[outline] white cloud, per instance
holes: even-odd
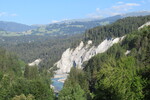
[[[91,13],[91,14],[86,15],[90,18],[102,18],[104,16],[96,14],[92,13],[94,14]]]
[[[110,15],[115,16],[116,15],[120,15],[122,13],[116,13],[118,12],[114,13],[112,13],[114,12],[110,13]]]
[[[121,14],[126,12],[134,8],[135,7],[140,6],[140,4],[135,3],[131,3],[117,2],[115,5],[109,8],[102,9],[98,8],[95,9],[95,12],[88,14],[87,16],[91,18],[96,18],[106,16],[112,16]]]
[[[129,6],[140,6],[140,4],[134,3],[127,3],[124,5]]]
[[[125,3],[123,4],[112,6],[112,9],[118,11],[129,11],[127,10],[131,9],[136,6],[140,6],[140,4],[134,3]]]
[[[59,23],[60,22],[70,20],[68,19],[63,19],[61,20],[52,20],[51,23]]]
[[[118,2],[116,3],[118,4],[123,4],[125,2],[120,2],[122,1]]]
[[[6,16],[10,17],[14,17],[18,15],[14,13],[10,14],[12,13],[3,12],[0,12],[0,17]]]
[[[99,18],[103,17],[101,13],[102,11],[101,12],[100,8],[96,8],[95,12],[93,13],[88,14],[87,16],[91,18]]]
[[[3,16],[7,15],[7,13],[5,12],[0,12],[0,17]]]
[[[52,20],[51,23],[57,23],[61,21],[56,20]]]

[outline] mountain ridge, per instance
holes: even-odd
[[[51,23],[46,25],[42,25],[38,24],[37,25],[25,26],[26,28],[23,30],[20,27],[19,29],[18,32],[12,32],[14,33],[8,32],[7,33],[7,34],[3,32],[2,31],[0,35],[5,36],[11,36],[11,34],[14,35],[18,36],[23,35],[48,35],[53,36],[64,35],[81,34],[85,32],[87,30],[91,28],[98,27],[96,26],[101,26],[113,23],[114,22],[119,19],[126,18],[124,17],[137,16],[143,16],[150,15],[150,12],[148,11],[140,11],[138,12],[134,12],[118,15],[108,17],[104,18],[90,19],[86,18],[88,19],[77,19],[61,21],[56,23]],[[1,23],[0,25],[0,29],[3,30],[7,31],[7,29],[3,29]],[[25,31],[23,32],[19,32],[19,31],[20,30]],[[12,29],[10,30],[15,30],[13,29]]]
[[[0,29],[1,29],[8,32],[21,32],[33,29],[37,28],[38,27],[32,26],[31,26],[19,23],[6,21],[0,21]]]

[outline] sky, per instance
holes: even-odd
[[[0,0],[0,21],[9,21],[21,23],[29,25],[36,24],[46,24],[53,23],[65,20],[75,19],[90,18],[102,18],[119,14],[137,11],[150,11],[150,0]]]

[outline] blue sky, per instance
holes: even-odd
[[[71,19],[90,18],[94,18],[112,16],[118,14],[136,11],[141,11],[145,10],[150,11],[150,0],[0,0],[0,21],[10,21],[17,22],[30,25],[33,24],[46,24],[59,21]]]

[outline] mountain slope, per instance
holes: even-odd
[[[93,44],[97,44],[102,41],[106,38],[110,38],[111,39],[113,37],[119,37],[127,34],[138,29],[141,26],[147,22],[150,21],[150,15],[146,16],[132,17],[126,17],[128,18],[121,19],[112,24],[104,26],[99,26],[92,29],[87,30],[84,35],[85,35],[85,41],[91,40],[95,43]]]
[[[111,22],[107,21],[89,21],[81,22],[83,21],[79,22],[81,21],[77,22],[73,22],[57,23],[51,24],[44,26],[40,27],[37,29],[33,30],[30,32],[29,33],[33,35],[65,35],[78,34],[83,33],[85,30],[96,26],[109,24]]]
[[[23,24],[12,22],[0,21],[0,30],[2,30],[10,32],[21,32],[33,29],[37,28],[36,27],[32,26],[30,26]]]
[[[89,59],[93,58],[93,56],[106,52],[111,47],[115,44],[121,42],[125,36],[125,35],[130,34],[130,32],[138,30],[138,26],[142,26],[145,22],[150,21],[150,16],[142,16],[140,17],[130,17],[122,19],[112,24],[104,26],[101,26],[88,30],[88,33],[85,34],[84,42],[81,41],[81,42],[77,47],[73,48],[69,48],[63,53],[61,59],[54,65],[58,68],[55,72],[54,78],[60,78],[60,76],[63,80],[64,81],[65,80],[67,75],[70,71],[72,67],[83,69],[86,64],[89,61],[89,64],[93,62],[90,62]],[[97,69],[97,66],[91,66],[92,67],[91,69],[87,68],[88,71],[92,71],[93,69],[93,67]],[[127,53],[126,54],[130,53],[130,51],[123,51]],[[120,56],[120,53],[118,52],[117,51],[118,55],[116,56]],[[94,63],[95,65],[95,61],[92,60]],[[94,73],[90,73],[89,75],[90,75]],[[62,81],[58,79],[57,81]],[[92,43],[93,41],[93,45]],[[116,50],[115,48],[114,50]],[[99,67],[99,64],[98,65]]]
[[[38,28],[38,29],[30,31],[29,34],[38,35],[44,35],[42,34],[49,35],[65,35],[78,34],[86,32],[84,31],[86,30],[94,27],[99,26],[110,24],[118,20],[119,19],[126,18],[124,17],[139,16],[143,16],[150,15],[150,12],[148,11],[142,11],[140,12],[136,12],[128,13],[120,15],[113,16],[101,19],[100,18],[98,19],[85,19],[79,20],[81,19],[73,20],[68,20],[56,23],[54,23],[44,26]]]
[[[76,48],[72,48],[74,49],[68,48],[62,55],[62,57],[56,64],[57,67],[61,69],[57,71],[57,74],[64,74],[69,72],[72,66],[81,68],[82,63],[89,60],[90,58],[99,53],[103,53],[104,52],[108,49],[114,44],[117,43],[123,39],[125,35],[130,33],[131,32],[136,30],[146,22],[150,21],[150,16],[145,16],[141,17],[130,17],[119,20],[116,22],[112,24],[104,26],[100,26],[89,30],[85,33],[84,42],[84,44],[82,40],[81,42]],[[92,43],[93,41],[93,45]]]
[[[130,98],[130,96],[125,92],[123,92],[123,91],[129,91],[136,94],[137,93],[139,93],[139,96],[133,98],[143,98],[143,95],[145,95],[144,100],[148,100],[149,96],[149,94],[147,94],[150,90],[148,87],[150,86],[150,80],[149,82],[150,76],[149,72],[150,70],[150,60],[149,56],[150,44],[149,46],[150,38],[150,28],[149,26],[146,28],[142,29],[138,31],[132,32],[132,34],[128,34],[122,43],[114,45],[113,47],[109,49],[106,53],[102,54],[99,54],[91,59],[84,68],[85,72],[87,72],[89,82],[91,85],[90,89],[95,92],[96,96],[95,95],[95,99],[106,98],[108,99],[107,94],[103,92],[106,91],[108,91],[108,92],[107,93],[113,97],[113,93],[110,93],[109,91],[122,91],[122,92],[120,92],[122,95],[123,93],[126,98]],[[136,78],[137,78],[139,75],[141,79],[137,81],[138,80],[135,79],[141,86],[142,89],[138,92],[135,91],[131,89],[134,83],[131,82],[134,80],[132,77],[134,76],[130,76],[132,79],[132,81],[129,80],[125,80],[128,82],[126,83],[123,77],[123,75],[124,75],[129,78],[127,75],[130,73],[132,73],[132,75],[135,75],[135,73],[137,74]],[[129,69],[131,72],[128,71],[128,72],[126,76],[125,72],[121,72],[121,71]],[[146,85],[142,84],[142,82],[140,82],[144,80],[148,82],[147,83]],[[114,83],[116,83],[117,87],[113,89],[111,88],[110,90],[110,87],[115,87],[115,84],[113,84]],[[95,85],[97,84],[97,80],[99,83],[99,85],[96,89]],[[119,89],[119,84],[121,84],[122,87],[121,86],[122,90],[117,90]],[[132,83],[132,85],[125,86],[130,82]],[[115,68],[118,68],[118,72],[115,72]],[[136,89],[140,87],[140,86],[138,86],[136,87],[133,88]],[[117,81],[120,77],[120,81],[118,83]],[[117,98],[120,94],[118,93],[116,96]],[[121,70],[122,66],[124,66],[123,69],[124,70]],[[94,77],[94,75],[97,75],[97,78]],[[118,77],[117,79],[113,78],[113,77]],[[112,84],[109,84],[109,82],[113,82],[112,83]],[[123,90],[123,88],[123,84],[125,88]],[[129,67],[127,69],[127,66],[131,66]],[[120,74],[120,73],[122,73],[121,77]],[[103,75],[104,75],[104,77],[100,76]],[[110,81],[113,80],[114,79],[114,81]],[[123,81],[123,82],[121,81],[122,79]],[[109,74],[112,73],[111,75]],[[118,75],[120,76],[115,76]],[[103,82],[105,81],[106,83]],[[107,79],[107,83],[106,81]]]
[[[130,17],[133,16],[131,17],[141,16],[145,16],[150,15],[150,11],[139,11],[137,12],[132,12],[124,14],[123,14],[120,16],[126,17]]]
[[[87,100],[135,100],[133,99],[140,100],[149,100],[150,94],[150,62],[150,44],[149,46],[150,40],[150,25],[146,24],[148,26],[127,34],[123,41],[114,45],[104,53],[101,53],[93,57],[84,65],[83,70],[73,67],[72,68],[62,90],[61,92],[60,90],[60,96],[59,100],[61,100],[61,98],[74,98],[74,94],[78,93],[79,92],[74,90],[75,86],[75,84],[79,85],[80,89],[80,90],[84,91],[82,95],[84,95],[84,99]],[[70,92],[66,90],[71,90],[74,92]]]

